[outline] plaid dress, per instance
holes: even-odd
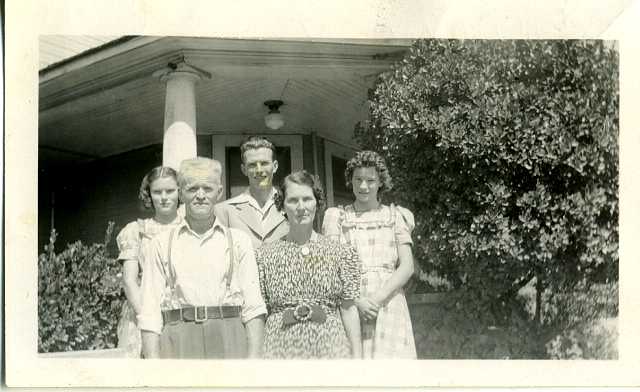
[[[397,247],[402,244],[412,244],[411,233],[413,226],[413,217],[410,211],[400,207],[381,205],[379,209],[362,213],[355,211],[352,205],[344,207],[331,208],[326,211],[323,224],[323,231],[325,235],[340,239],[341,242],[350,244],[356,248],[363,264],[360,296],[370,296],[382,287],[396,270],[399,261]],[[416,351],[409,310],[403,290],[400,288],[394,292],[379,311],[377,319],[371,322],[361,320],[363,347],[363,359],[378,359],[393,358],[416,359]]]

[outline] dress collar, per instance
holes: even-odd
[[[298,244],[290,239],[289,238],[286,234],[283,238],[284,241],[300,246],[302,246],[312,242],[316,242],[320,239],[321,235],[319,234],[314,230],[313,230],[309,239],[305,244]]]

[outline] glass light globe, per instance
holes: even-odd
[[[284,124],[284,119],[281,113],[280,114],[277,110],[267,114],[265,117],[265,124],[269,129],[274,130],[280,129]]]

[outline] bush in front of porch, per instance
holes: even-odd
[[[404,59],[380,76],[369,100],[369,121],[356,128],[356,137],[363,148],[378,151],[387,159],[396,188],[389,196],[396,202],[413,210],[417,221],[414,250],[423,270],[446,279],[456,294],[447,314],[459,313],[462,318],[452,324],[467,325],[460,320],[474,320],[461,335],[487,335],[486,331],[514,331],[513,337],[522,341],[521,357],[590,357],[588,347],[604,329],[584,326],[617,316],[617,294],[618,268],[618,123],[619,115],[618,54],[612,45],[601,41],[479,40],[417,40]],[[584,309],[572,304],[594,295],[594,287],[605,287],[607,308],[604,312],[582,311],[596,307],[596,301],[587,301]],[[548,309],[553,302],[564,303],[556,313]],[[534,294],[524,301],[522,294],[528,286]],[[601,352],[595,355],[606,359],[617,354]]]
[[[116,329],[124,299],[120,281],[121,265],[115,258],[109,256],[107,248],[112,236],[113,222],[107,228],[104,243],[87,245],[79,241],[68,244],[66,249],[57,254],[55,250],[56,231],[52,231],[49,244],[45,248],[45,252],[39,255],[38,264],[38,352],[43,353],[114,348],[117,344]]]

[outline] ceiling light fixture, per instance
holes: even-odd
[[[269,113],[264,117],[265,124],[269,129],[273,130],[277,130],[281,128],[284,124],[284,119],[282,115],[279,111],[279,107],[283,105],[283,101],[279,100],[268,100],[263,103],[269,108]]]

